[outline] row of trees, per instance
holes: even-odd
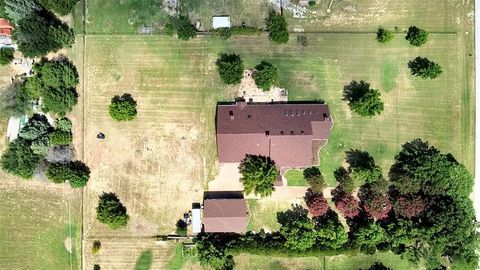
[[[426,43],[428,39],[428,32],[415,26],[410,26],[405,37],[406,40],[413,46],[419,47],[420,46]],[[376,34],[376,40],[381,43],[386,43],[390,42],[393,38],[394,36],[392,31],[382,27],[379,27]]]
[[[383,174],[381,169],[367,152],[352,150],[346,153],[347,168],[339,167],[334,174],[339,184],[332,192],[335,208],[331,208],[323,202],[321,195],[322,177],[317,168],[308,168],[303,172],[310,184],[309,193],[316,193],[317,199],[312,199],[307,192],[306,199],[308,210],[294,204],[291,209],[277,214],[277,219],[281,226],[279,232],[265,233],[263,230],[257,233],[250,232],[245,235],[235,235],[201,234],[196,239],[200,262],[205,265],[210,265],[217,269],[227,268],[234,264],[231,255],[243,252],[258,254],[338,254],[348,252],[361,252],[373,255],[377,250],[389,251],[400,255],[414,263],[422,263],[428,269],[443,269],[448,266],[460,269],[476,269],[478,264],[478,255],[476,251],[478,240],[477,226],[472,203],[469,196],[472,191],[473,177],[451,154],[444,154],[420,139],[416,139],[403,145],[388,174],[388,180]],[[337,211],[346,219],[348,230],[340,223]]]
[[[217,69],[221,79],[226,84],[239,84],[242,80],[245,67],[242,58],[237,54],[234,53],[230,54],[221,54],[219,58],[216,62]],[[264,91],[269,91],[272,86],[278,82],[278,68],[272,64],[266,61],[261,61],[255,68],[253,75],[253,78],[257,86]]]

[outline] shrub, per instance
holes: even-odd
[[[440,65],[434,62],[433,62],[426,58],[421,57],[417,57],[413,60],[409,61],[408,66],[411,70],[411,74],[417,77],[420,77],[424,79],[434,79],[438,77],[442,72],[442,69]]]
[[[230,38],[232,34],[232,32],[230,28],[228,27],[221,27],[223,28],[218,28],[215,30],[222,39],[226,39],[225,40]]]
[[[69,14],[72,10],[75,5],[78,1],[79,0],[39,0],[39,3],[46,8],[55,12],[63,16]]]
[[[243,62],[239,55],[235,54],[221,54],[219,59],[216,62],[217,69],[220,76],[222,80],[225,84],[236,84],[240,83],[241,79],[243,78],[244,66]]]
[[[65,118],[56,119],[55,124],[56,129],[62,131],[66,131],[70,132],[72,129],[72,123],[70,120],[70,119],[63,117]]]
[[[101,268],[99,264],[94,264],[93,270],[101,270]]]
[[[311,190],[316,193],[322,193],[324,188],[326,187],[326,184],[324,179],[318,167],[309,167],[304,170],[303,173],[304,178],[305,178],[309,185]]]
[[[29,179],[33,177],[35,171],[42,157],[41,155],[37,154],[31,149],[29,141],[20,137],[10,143],[0,159],[0,164],[2,169],[6,172],[20,177],[25,179]]]
[[[115,120],[120,121],[127,121],[131,120],[135,117],[137,113],[137,108],[136,110],[137,103],[130,94],[125,93],[121,96],[116,95],[116,96],[112,98],[111,103],[109,107],[109,113],[111,117]]]
[[[272,64],[265,61],[263,61],[255,67],[256,70],[254,74],[253,73],[253,78],[257,86],[258,87],[262,89],[263,91],[267,91],[277,82],[278,78],[278,68],[273,65]]]
[[[169,36],[173,36],[175,32],[175,28],[173,23],[169,22],[165,24],[164,27],[163,31],[165,35]]]
[[[127,213],[127,209],[125,207],[114,193],[103,193],[99,198],[99,203],[96,209],[97,213],[97,219],[102,223],[108,225],[112,229],[118,229],[125,226],[128,223],[129,217]]]
[[[46,175],[48,179],[55,183],[62,183],[69,180],[69,184],[74,188],[84,187],[87,183],[89,179],[90,175],[90,170],[85,164],[80,161],[76,161],[63,164],[64,163],[50,163],[47,168]]]
[[[91,250],[93,254],[97,254],[100,250],[101,246],[101,242],[99,240],[95,240],[93,243],[92,250]]]
[[[176,234],[180,236],[186,236],[187,234],[187,224],[183,219],[179,219],[176,224]]]
[[[14,49],[9,47],[4,47],[0,48],[0,65],[7,65],[11,63],[14,58]]]
[[[308,46],[308,40],[307,36],[303,34],[299,34],[298,36],[297,34],[297,41],[300,46],[304,47]]]
[[[180,15],[175,21],[175,26],[177,33],[179,39],[181,40],[188,41],[188,40],[196,37],[196,32],[195,28],[191,23],[188,17],[186,16]]]
[[[350,84],[344,87],[343,96],[343,100],[347,101],[348,104],[351,110],[361,116],[365,116],[370,117],[381,113],[384,109],[384,105],[380,97],[380,92],[375,89],[370,89],[370,84],[363,81],[358,82],[353,80]]]
[[[289,36],[286,19],[281,15],[271,12],[268,17],[266,21],[266,26],[269,33],[269,37],[272,42],[279,44],[287,43],[289,39]]]
[[[68,145],[72,143],[72,141],[73,137],[71,132],[67,131],[59,130],[54,130],[50,135],[50,141],[52,145]]]
[[[251,155],[247,154],[244,160],[240,163],[239,170],[241,175],[242,175],[240,180],[244,187],[244,193],[249,194],[253,192],[255,195],[259,195],[262,197],[270,196],[274,190],[274,184],[276,179],[279,175],[279,172],[275,165],[274,161],[268,157],[257,155]]]
[[[314,0],[310,0],[308,3],[309,6],[315,6],[316,5],[316,1]]]
[[[426,31],[415,26],[410,26],[409,28],[406,36],[405,39],[409,41],[410,44],[417,47],[422,45],[426,43],[428,38],[428,34]]]
[[[338,211],[346,218],[353,218],[359,215],[360,214],[359,201],[354,197],[350,195],[345,195],[340,197],[335,200],[335,206]]]
[[[377,29],[376,40],[381,43],[386,43],[390,42],[393,38],[393,32],[382,27],[381,27]]]
[[[327,213],[328,209],[329,211],[329,206],[326,199],[323,196],[323,194],[316,193],[309,189],[306,194],[305,197],[305,202],[310,213],[312,217],[317,217],[322,216]]]

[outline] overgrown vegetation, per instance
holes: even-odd
[[[113,97],[109,106],[109,113],[111,117],[115,120],[120,121],[128,121],[133,120],[137,113],[137,108],[136,110],[137,103],[130,94],[125,93],[121,96],[117,95]]]
[[[181,40],[188,41],[188,40],[196,37],[196,32],[195,28],[190,21],[190,19],[186,16],[181,15],[177,18],[172,18],[173,24],[178,37]]]
[[[253,27],[243,26],[233,26],[229,28],[227,27],[218,28],[213,30],[213,33],[219,36],[224,39],[228,39],[233,35],[258,35],[261,33],[261,29]]]
[[[247,154],[244,160],[240,164],[239,169],[241,176],[240,180],[244,187],[244,193],[248,195],[248,194],[253,193],[262,197],[266,197],[271,195],[274,190],[274,184],[276,179],[279,175],[279,172],[275,165],[274,161],[268,157],[257,155],[249,155]]]
[[[57,13],[62,16],[69,14],[72,10],[75,5],[79,0],[38,0],[41,5],[46,8]]]
[[[419,56],[414,59],[408,62],[408,67],[410,68],[411,72],[412,75],[425,79],[434,79],[438,77],[442,72],[442,69],[440,65],[424,57]]]
[[[243,78],[244,66],[243,62],[239,55],[233,53],[231,54],[221,54],[219,59],[217,59],[216,64],[218,72],[222,81],[226,84],[236,84],[240,83],[241,79]]]
[[[0,65],[7,65],[11,63],[13,61],[14,57],[14,49],[10,47],[3,47],[1,48],[0,49]]]
[[[348,233],[340,222],[336,213],[330,209],[321,215],[311,218],[307,215],[308,211],[295,204],[290,210],[278,213],[277,218],[281,226],[279,232],[266,233],[262,230],[258,233],[249,232],[245,235],[200,234],[196,239],[200,262],[207,266],[213,261],[224,265],[229,255],[241,253],[264,254],[305,255],[333,254],[361,252],[367,254],[390,250],[416,264],[422,264],[428,269],[444,269],[448,266],[459,267],[463,269],[476,269],[478,262],[478,256],[476,252],[478,233],[472,202],[469,197],[473,187],[473,176],[450,154],[443,154],[426,142],[417,139],[403,145],[389,172],[389,181],[382,176],[381,172],[363,182],[358,193],[360,204],[354,204],[357,213],[353,215],[344,214],[349,228]],[[357,169],[375,168],[375,163],[368,153],[356,150],[346,154],[350,169],[338,169],[335,177],[340,181],[348,181]],[[341,183],[332,193],[337,210],[342,213],[353,212],[339,210],[338,202],[357,197]],[[382,269],[379,264],[371,269]]]
[[[283,44],[288,42],[289,38],[289,34],[287,26],[287,23],[284,16],[277,14],[274,12],[270,12],[269,16],[266,20],[266,26],[267,30],[269,33],[269,39],[274,43],[279,44]]]
[[[365,116],[370,117],[381,113],[384,109],[384,105],[380,97],[380,92],[376,89],[370,89],[370,84],[362,80],[361,82],[353,81],[344,87],[343,96],[343,100],[347,101],[348,104],[351,110],[361,116]]]
[[[97,220],[102,223],[108,225],[112,229],[118,229],[127,225],[129,218],[126,207],[121,203],[117,196],[113,193],[103,193],[99,198],[99,203],[96,209],[97,216]]]
[[[272,64],[268,62],[264,61],[261,62],[261,63],[255,66],[255,71],[253,75],[253,78],[257,86],[258,87],[264,91],[269,91],[272,86],[278,81],[278,69]]]

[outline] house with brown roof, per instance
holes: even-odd
[[[233,104],[217,105],[216,129],[218,158],[220,163],[239,163],[244,159],[246,154],[269,156],[279,168],[297,168],[318,165],[318,150],[326,144],[333,123],[327,105],[318,103],[265,103],[259,104],[253,103],[237,102]]]
[[[12,32],[14,28],[12,24],[6,19],[2,18],[0,18],[0,35],[11,36]]]
[[[248,222],[248,207],[245,199],[241,198],[223,198],[221,199],[205,199],[203,206],[203,218],[204,232],[211,233],[245,233]]]

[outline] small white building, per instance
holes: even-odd
[[[18,137],[19,131],[21,130],[28,120],[26,116],[23,116],[19,117],[10,117],[9,122],[8,120],[7,134],[7,138],[9,141],[10,142],[14,140]]]
[[[201,209],[199,208],[193,208],[192,211],[192,232],[195,234],[200,233],[202,229],[201,213]]]
[[[230,16],[213,16],[212,19],[212,25],[213,29],[222,28],[230,28],[231,26]]]

